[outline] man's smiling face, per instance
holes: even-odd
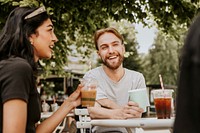
[[[121,40],[114,34],[109,32],[106,32],[99,37],[97,41],[99,50],[98,49],[98,54],[102,60],[103,64],[107,66],[108,68],[112,69],[116,69],[122,64],[124,57],[125,49],[124,45],[123,45]]]

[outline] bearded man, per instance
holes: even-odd
[[[87,72],[84,76],[85,79],[92,77],[98,81],[97,93],[95,107],[88,107],[89,114],[92,119],[120,119],[137,118],[142,117],[143,109],[139,107],[137,103],[129,101],[128,92],[130,90],[146,88],[145,80],[143,74],[132,70],[127,69],[123,67],[123,62],[125,51],[124,40],[121,34],[114,28],[109,27],[104,29],[101,29],[95,32],[94,39],[96,49],[98,54],[102,61],[102,66],[93,69]],[[92,132],[100,133],[105,132],[121,132],[123,133],[128,132],[123,128],[109,128],[96,126],[92,128]]]

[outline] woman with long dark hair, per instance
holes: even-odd
[[[0,102],[0,132],[7,133],[36,133],[34,132],[49,133],[54,131],[54,130],[70,111],[77,106],[80,105],[80,92],[81,86],[78,87],[77,90],[66,99],[59,109],[50,117],[37,126],[36,124],[40,119],[41,109],[41,105],[39,93],[37,92],[36,83],[37,61],[40,59],[47,59],[51,58],[53,50],[54,45],[58,40],[54,33],[54,27],[44,7],[35,8],[25,7],[18,7],[10,13],[8,17],[5,25],[2,30],[0,34]]]
[[[186,38],[182,53],[180,64],[180,73],[178,86],[177,95],[177,100],[176,115],[174,127],[174,133],[200,133],[200,16],[199,16],[194,19],[194,21],[191,25]]]

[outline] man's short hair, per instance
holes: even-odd
[[[122,42],[122,45],[124,43],[124,39],[122,35],[114,28],[113,27],[110,27],[102,29],[96,31],[94,35],[94,41],[96,49],[97,50],[99,50],[98,47],[97,41],[101,35],[103,35],[105,33],[112,33],[119,38]]]

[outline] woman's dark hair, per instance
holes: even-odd
[[[49,18],[49,17],[46,11],[27,19],[24,19],[25,17],[34,11],[39,8],[21,7],[17,7],[10,13],[4,26],[0,34],[0,60],[6,59],[13,56],[14,57],[20,57],[26,59],[33,69],[35,71],[37,70],[37,66],[35,61],[34,60],[34,50],[32,45],[29,40],[30,35],[34,33],[36,33],[36,29],[43,24],[43,22]]]
[[[200,131],[200,18],[199,14],[194,20],[190,27],[184,44],[181,58],[180,69],[179,80],[178,84],[177,97],[176,116],[174,128],[174,133],[187,133],[185,132],[199,133]]]

